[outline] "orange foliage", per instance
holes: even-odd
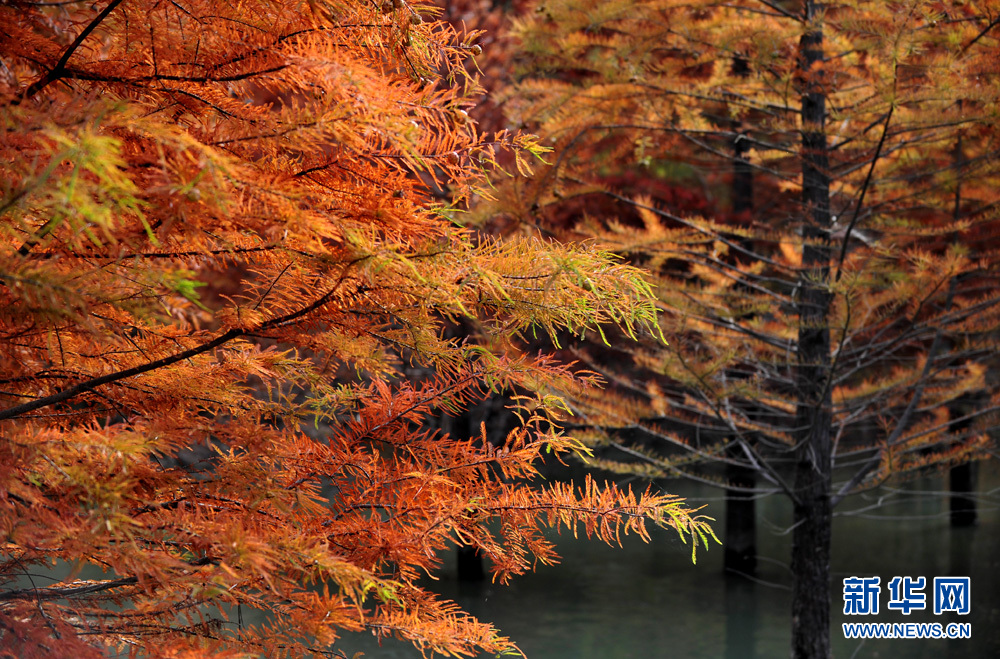
[[[1000,302],[997,297],[1000,166],[997,125],[1000,2],[867,3],[547,0],[528,7],[513,23],[521,54],[506,97],[512,120],[530,126],[555,152],[533,177],[513,182],[489,212],[542,227],[557,235],[588,236],[650,269],[658,286],[660,325],[670,345],[625,343],[576,353],[618,386],[621,397],[604,393],[580,402],[595,427],[610,429],[641,425],[666,445],[665,457],[630,446],[622,469],[656,475],[686,474],[726,485],[718,464],[741,466],[761,472],[769,490],[796,496],[776,467],[802,443],[794,436],[805,428],[796,410],[824,407],[831,414],[835,461],[855,468],[837,484],[833,499],[925,466],[985,457],[1000,400],[1000,381],[988,374],[996,365]],[[826,404],[802,394],[802,332],[812,326],[829,336],[822,363]],[[802,36],[812,24],[822,30],[821,57],[803,72]],[[802,196],[806,169],[828,180],[819,205]],[[809,94],[823,98],[822,122],[806,118]],[[823,293],[822,309],[810,309],[802,293],[811,286]],[[679,188],[706,203],[696,204],[670,190]],[[598,431],[594,442],[622,450]]]
[[[539,0],[513,24],[521,52],[506,108],[555,148],[549,163],[529,179],[512,183],[494,210],[511,223],[538,225],[558,236],[587,234],[654,272],[667,347],[652,341],[591,348],[577,354],[615,383],[617,392],[575,401],[594,445],[603,448],[607,466],[646,477],[682,475],[728,488],[733,523],[753,517],[737,500],[750,493],[782,493],[792,500],[792,657],[828,657],[832,507],[850,493],[879,485],[894,476],[991,457],[1000,402],[1000,380],[995,376],[1000,334],[1000,260],[995,238],[1000,228],[1000,84],[1000,1],[849,2],[732,0]],[[671,185],[697,189],[708,201],[700,212],[659,191]],[[620,185],[623,170],[657,185]]]
[[[531,139],[502,131],[483,136],[466,114],[479,88],[463,66],[477,45],[435,18],[434,7],[404,2],[180,2],[32,3],[15,1],[0,6],[0,181],[0,535],[0,639],[5,655],[86,657],[110,649],[146,657],[335,655],[339,630],[365,630],[407,638],[427,653],[503,652],[515,648],[507,638],[418,586],[417,576],[434,571],[448,542],[473,545],[490,558],[498,581],[556,558],[540,527],[566,527],[613,542],[619,532],[645,534],[645,522],[668,525],[700,544],[711,530],[677,499],[598,486],[529,488],[540,451],[580,451],[580,444],[558,431],[562,403],[552,390],[577,390],[591,380],[546,357],[523,357],[516,342],[521,331],[584,332],[610,320],[629,331],[652,322],[654,310],[642,273],[592,248],[527,239],[476,241],[457,222],[456,205],[487,186],[485,175],[505,148],[523,171],[541,150]],[[517,392],[523,424],[507,438],[458,442],[427,428],[427,417],[453,413],[502,389]],[[485,347],[447,338],[444,326],[458,317],[474,319],[493,336]],[[16,579],[34,566],[56,560],[73,567],[61,582],[29,587]],[[261,610],[267,622],[251,628],[225,622],[235,605]],[[105,569],[105,580],[77,579],[87,565]]]

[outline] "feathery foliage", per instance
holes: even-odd
[[[1000,307],[996,237],[1000,226],[1000,116],[1000,2],[771,2],[539,0],[513,26],[525,52],[505,101],[512,118],[531,126],[555,152],[533,178],[510,184],[511,203],[499,207],[507,216],[562,236],[591,236],[654,272],[666,345],[622,343],[578,354],[617,385],[615,395],[587,396],[574,408],[587,419],[593,444],[608,448],[606,466],[651,476],[683,475],[725,486],[733,468],[757,473],[757,491],[784,492],[796,505],[796,557],[828,545],[830,507],[848,494],[921,469],[988,457],[1000,392],[995,374]],[[829,607],[827,573],[804,579],[813,566],[793,561],[797,589],[793,656],[826,656],[818,635],[829,623],[801,615],[799,592],[816,607]],[[627,442],[628,436],[652,439],[662,450]]]
[[[0,640],[20,656],[88,657],[114,650],[140,656],[344,656],[334,645],[340,630],[366,630],[407,639],[426,652],[456,655],[516,650],[510,640],[417,585],[449,542],[476,546],[489,557],[499,581],[556,558],[541,527],[566,528],[613,543],[620,533],[646,534],[646,522],[673,527],[697,546],[712,534],[705,521],[676,498],[594,485],[530,487],[540,453],[584,450],[559,430],[562,391],[577,391],[594,380],[544,356],[521,355],[521,332],[584,333],[610,321],[630,330],[656,322],[643,274],[596,249],[537,239],[480,240],[456,222],[458,204],[488,187],[485,174],[505,150],[523,172],[543,149],[529,137],[507,133],[480,134],[466,113],[479,89],[463,66],[479,47],[421,3],[333,1],[31,3],[14,0],[0,5],[0,242],[0,534]],[[426,429],[428,415],[451,414],[500,389],[517,393],[523,422],[508,438],[460,442]],[[34,567],[57,559],[74,567],[64,581],[29,587],[14,580]],[[446,338],[446,323],[468,316],[491,331],[488,346]],[[225,621],[233,607],[257,608],[267,622],[247,627]],[[104,568],[106,580],[79,580],[84,566]],[[413,379],[417,370],[436,372],[432,379]]]

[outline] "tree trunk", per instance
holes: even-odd
[[[976,502],[972,495],[975,490],[975,463],[968,462],[963,464],[956,465],[951,468],[949,474],[950,498],[950,519],[952,527],[963,527],[975,525],[977,517]]]
[[[726,468],[726,481],[741,490],[726,489],[724,568],[726,572],[752,576],[756,575],[756,508],[753,494],[744,490],[753,488],[755,484],[755,472],[743,466],[727,463]],[[744,456],[732,456],[737,460]],[[733,452],[739,451],[738,446]]]
[[[459,581],[468,582],[482,581],[485,577],[485,569],[482,556],[476,547],[461,546],[457,548],[457,577]]]
[[[737,489],[726,489],[725,535],[724,570],[728,573],[754,576],[756,572],[756,501],[748,490],[756,485],[756,472],[752,469],[731,462],[726,464],[725,478],[728,483]],[[748,158],[750,148],[749,141],[745,138],[743,122],[739,119],[732,119],[729,126],[735,135],[732,144],[732,159],[733,173],[731,185],[731,210],[734,221],[750,221],[753,208],[753,171]],[[746,77],[750,74],[749,63],[745,58],[735,57],[732,69],[737,76]],[[742,463],[746,458],[740,446],[734,442],[727,451],[727,457],[731,460]],[[752,246],[749,240],[733,236],[749,250]]]
[[[485,577],[485,569],[482,556],[476,547],[466,546],[458,546],[456,553],[456,559],[457,577],[460,582],[475,582],[482,581]],[[469,438],[475,430],[471,410],[465,409],[457,416],[442,414],[438,421],[441,431],[454,439],[465,440]],[[459,335],[459,330],[452,330],[447,336]]]
[[[977,517],[976,502],[973,496],[975,489],[975,463],[968,462],[951,467],[949,471],[949,481],[950,497],[949,502],[951,527],[966,527],[975,525]],[[967,162],[964,153],[964,135],[960,132],[954,148],[953,161],[957,177],[953,209],[953,219],[956,224],[962,219],[962,180]],[[961,403],[948,410],[961,421],[950,423],[949,431],[957,435],[968,430],[972,424],[971,419],[965,418],[981,404],[979,397],[961,397]],[[956,231],[952,241],[959,244],[959,237]]]
[[[828,148],[825,127],[825,93],[822,76],[815,66],[823,61],[822,27],[817,3],[807,0],[805,4],[807,31],[801,38],[798,64],[802,90],[801,100],[804,226],[803,230],[804,246],[798,299],[799,323],[797,373],[798,400],[796,432],[792,566],[794,578],[792,612],[792,659],[827,659],[830,655],[830,556],[832,519],[831,492],[831,363],[828,318],[831,302],[829,283],[832,251],[829,239],[831,224]]]

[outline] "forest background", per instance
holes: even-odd
[[[427,652],[512,652],[514,644],[426,589],[417,577],[436,570],[448,542],[479,549],[500,581],[556,558],[541,526],[580,528],[611,543],[622,530],[646,537],[645,520],[674,529],[695,548],[711,538],[706,520],[674,497],[593,484],[529,486],[543,453],[597,453],[596,463],[635,478],[681,474],[728,489],[727,561],[744,573],[754,571],[753,503],[760,494],[784,494],[793,503],[793,657],[829,657],[831,509],[846,496],[902,475],[949,467],[960,495],[972,488],[968,464],[993,454],[996,334],[997,3],[554,2],[496,7],[483,3],[449,4],[445,23],[433,7],[404,3],[145,3],[113,0],[105,5],[4,3],[4,314],[4,574],[11,579],[56,558],[72,567],[66,580],[41,588],[12,581],[0,597],[3,635],[25,653],[89,656],[103,647],[163,657],[256,653],[344,655],[334,644],[343,629],[401,636]],[[516,412],[513,431],[459,424],[505,404]],[[241,606],[269,613],[259,625],[234,625],[225,618]],[[87,564],[105,568],[109,579],[77,579]],[[478,104],[480,69],[495,93]],[[970,520],[969,498],[959,496],[956,519]],[[596,371],[610,387],[595,395]],[[516,175],[485,177],[504,165]]]

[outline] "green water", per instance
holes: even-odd
[[[758,582],[723,575],[721,546],[699,553],[697,565],[691,565],[689,549],[669,532],[654,533],[651,545],[630,537],[622,549],[560,538],[563,563],[514,580],[509,587],[458,583],[453,570],[445,572],[433,588],[481,619],[492,622],[515,641],[530,659],[643,659],[647,658],[708,659],[760,659],[790,655],[790,505],[781,497],[771,497],[758,503],[760,559]],[[993,466],[979,473],[979,521],[975,528],[951,530],[946,516],[947,500],[937,494],[946,484],[944,477],[931,477],[842,502],[835,521],[833,554],[832,641],[837,659],[886,658],[919,659],[1000,657],[1000,470]],[[971,640],[902,639],[861,641],[844,639],[841,622],[971,622]],[[881,576],[883,589],[878,616],[844,616],[842,579],[851,576]],[[932,615],[933,576],[971,576],[971,614]],[[926,577],[928,610],[907,616],[886,610],[889,580],[896,576]],[[420,654],[404,644],[388,641],[379,646],[371,637],[359,635],[346,638],[340,647],[348,653],[364,650],[366,658],[415,659]],[[666,483],[668,489],[705,503],[717,519],[723,518],[718,492],[681,483]],[[880,497],[885,501],[880,508],[863,512]]]
[[[690,550],[673,532],[654,530],[650,545],[630,536],[621,548],[557,537],[562,563],[515,579],[509,587],[458,582],[452,555],[432,588],[513,639],[530,659],[763,659],[790,655],[790,504],[780,496],[758,502],[759,569],[756,581],[723,575],[721,546],[698,551],[698,565],[691,565]],[[951,529],[948,522],[944,477],[931,477],[846,500],[838,509],[834,530],[831,635],[836,659],[931,659],[1000,658],[1000,464],[981,468],[978,487],[979,521],[975,528]],[[969,622],[973,628],[971,640],[846,640],[841,622]],[[934,576],[970,576],[972,611],[968,616],[932,615],[932,584]],[[843,579],[851,576],[881,576],[883,589],[878,616],[843,616]],[[895,576],[926,577],[928,610],[907,616],[886,610],[889,579]],[[410,646],[390,639],[380,645],[368,634],[349,634],[335,647],[349,656],[361,650],[367,659],[417,659],[422,655]],[[705,512],[721,520],[724,508],[718,491],[682,482],[667,482],[664,488],[707,506]],[[64,565],[50,575],[34,575],[40,584],[66,570]],[[253,612],[243,610],[244,624],[260,622]],[[239,615],[234,611],[228,624],[236,625]],[[882,506],[866,510],[881,499]]]

